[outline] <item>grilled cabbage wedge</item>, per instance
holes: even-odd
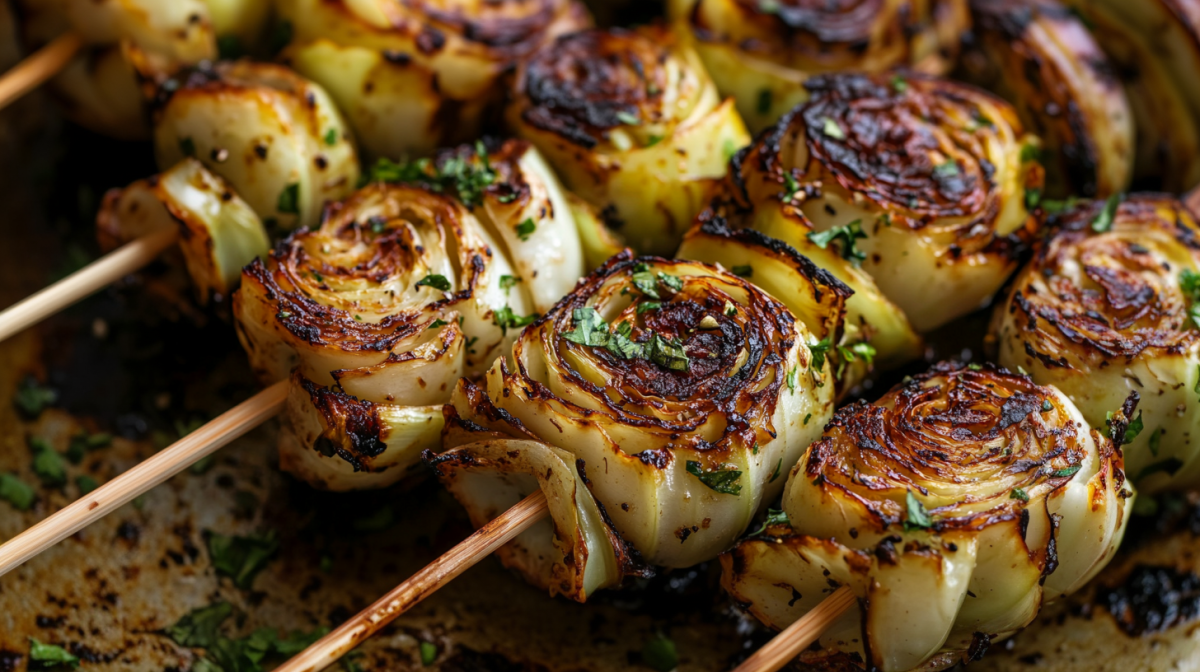
[[[367,156],[394,158],[429,154],[436,148],[477,139],[490,106],[499,102],[503,92],[502,77],[517,62],[554,36],[587,27],[591,20],[582,5],[571,0],[534,0],[498,3],[475,0],[420,0],[402,3],[389,0],[278,0],[276,5],[282,21],[291,28],[291,44],[282,55],[284,61],[328,90],[358,135]]]
[[[268,254],[270,241],[264,225],[256,214],[225,180],[210,172],[198,161],[188,158],[163,173],[107,193],[97,216],[97,230],[101,248],[107,251],[165,228],[178,228],[180,249],[186,270],[198,301],[202,304],[226,301],[240,283],[242,267]]]
[[[1033,620],[1042,604],[1077,590],[1111,559],[1123,535],[1133,490],[1125,483],[1120,447],[1104,433],[1091,429],[1074,405],[1059,391],[989,365],[963,368],[941,365],[894,388],[874,405],[863,401],[842,408],[791,473],[783,498],[784,523],[776,513],[770,524],[721,557],[724,586],[737,601],[770,627],[783,628],[810,610],[838,586],[850,587],[862,606],[846,613],[820,638],[820,649],[801,656],[810,660],[849,653],[885,672],[907,670],[926,664],[937,670],[970,658],[988,643],[1010,635]],[[1124,433],[1137,395],[1116,409],[1111,429]]]
[[[1200,68],[1200,6],[1187,0],[1062,0],[1070,9],[1080,15],[1115,67],[1115,74],[1124,84],[1134,117],[1136,145],[1134,179],[1136,184],[1148,184],[1178,194],[1200,183],[1200,101],[1200,83],[1194,75]]]
[[[318,221],[326,202],[338,200],[352,192],[361,172],[354,141],[340,113],[322,88],[282,66],[243,60],[202,65],[180,72],[159,86],[153,115],[155,154],[160,166],[170,166],[188,156],[201,160],[210,170],[225,177],[272,229],[312,228]]]
[[[1072,195],[1101,198],[1127,190],[1132,176],[1135,151],[1133,113],[1115,69],[1080,16],[1055,0],[970,0],[972,28],[955,74],[959,78],[985,88],[1013,104],[1023,125],[1042,139],[1041,161],[1046,169],[1045,195],[1060,199]]]
[[[25,43],[39,46],[69,31],[82,37],[86,46],[52,80],[52,86],[71,119],[95,131],[123,139],[144,139],[150,135],[145,101],[139,85],[140,76],[164,76],[177,68],[216,58],[225,49],[260,36],[267,17],[267,3],[257,0],[174,0],[170,2],[151,0],[19,0]]]
[[[962,33],[970,24],[966,0],[856,0],[818,3],[795,0],[668,0],[668,14],[689,36],[722,95],[734,97],[738,110],[755,135],[809,97],[802,84],[809,78],[819,74],[854,71],[875,74],[912,66],[930,74],[944,74],[953,62]]]
[[[651,26],[637,29],[586,30],[563,36],[535,52],[518,70],[515,87],[504,117],[515,133],[537,145],[571,190],[598,209],[608,225],[641,253],[672,255],[689,225],[703,207],[706,190],[722,174],[731,155],[749,142],[749,136],[731,100],[722,100],[695,52],[664,26]]]
[[[762,506],[779,495],[787,471],[833,412],[835,358],[814,346],[825,338],[836,341],[848,288],[781,244],[769,245],[759,233],[726,231],[692,243],[697,258],[707,251],[756,261],[789,299],[785,305],[748,281],[705,263],[620,254],[592,273],[545,316],[522,332],[508,357],[498,359],[486,375],[485,389],[498,417],[523,429],[514,451],[524,451],[527,437],[569,454],[616,531],[648,564],[682,568],[712,558],[732,544]],[[454,416],[483,427],[492,427],[469,385],[455,399]],[[453,455],[478,453],[466,444],[436,458],[444,481],[470,460]],[[466,487],[452,490],[468,509],[497,515],[504,510],[478,501],[483,496]],[[517,472],[497,463],[490,478],[505,481]],[[487,455],[500,456],[500,449],[487,447]],[[477,523],[489,517],[473,513]],[[569,593],[580,600],[586,591]]]
[[[247,265],[235,303],[239,336],[257,375],[265,383],[285,379],[296,369],[281,446],[282,467],[320,488],[339,490],[384,486],[398,480],[418,461],[422,450],[438,446],[443,409],[459,377],[480,375],[499,354],[507,351],[521,326],[552,306],[583,274],[581,245],[564,194],[550,171],[527,143],[513,140],[489,151],[481,145],[446,151],[436,159],[377,169],[372,183],[329,209],[319,229],[295,231],[266,258]]]
[[[786,115],[764,140],[783,165],[771,168],[783,177],[782,197],[800,209],[816,230],[808,239],[833,249],[872,276],[882,293],[904,312],[913,328],[922,334],[985,305],[1016,268],[1019,254],[1038,232],[1039,221],[1033,212],[1042,195],[1044,171],[1036,159],[1037,138],[1025,133],[1012,108],[1002,100],[969,86],[926,76],[827,75],[807,80],[810,100]]]
[[[883,294],[871,276],[863,270],[859,259],[852,254],[842,254],[847,248],[821,241],[820,235],[801,208],[807,195],[819,194],[819,187],[797,183],[789,164],[795,153],[796,127],[779,123],[758,136],[752,145],[738,153],[730,163],[726,178],[716,188],[710,205],[699,217],[696,226],[703,226],[709,220],[720,219],[725,226],[753,229],[786,243],[846,284],[854,291],[846,303],[846,319],[842,341],[837,343],[842,359],[838,369],[847,368],[838,378],[843,391],[851,390],[876,364],[883,369],[895,367],[921,355],[924,344],[903,312]],[[756,280],[754,265],[744,265],[734,270],[752,281]]]
[[[1174,198],[1158,194],[1137,194],[1125,199],[1082,203],[1050,219],[1051,236],[1017,276],[1005,302],[995,309],[991,332],[1001,365],[1027,370],[1038,383],[1057,386],[1070,397],[1093,427],[1104,427],[1107,413],[1127,394],[1137,391],[1142,399],[1135,425],[1142,428],[1125,448],[1129,477],[1145,492],[1196,487],[1200,482],[1200,437],[1192,436],[1200,421],[1200,339],[1200,231],[1192,214]]]

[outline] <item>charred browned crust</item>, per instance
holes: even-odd
[[[1073,352],[1107,366],[1116,358],[1133,359],[1148,351],[1163,354],[1177,354],[1189,349],[1200,335],[1188,323],[1188,297],[1184,296],[1179,281],[1180,268],[1165,267],[1147,246],[1152,244],[1142,236],[1158,232],[1200,260],[1200,245],[1194,220],[1181,203],[1166,195],[1142,194],[1123,201],[1117,208],[1111,231],[1095,232],[1093,225],[1106,205],[1102,202],[1085,202],[1050,219],[1053,236],[1041,246],[1014,285],[1007,309],[1020,333],[1014,336],[1025,339],[1024,350],[1050,367],[1071,367],[1070,360],[1058,354],[1063,343],[1073,344]],[[1080,267],[1088,282],[1084,287],[1062,273],[1067,265]],[[1038,290],[1043,283],[1049,291]]]
[[[930,484],[979,484],[962,504],[969,509],[960,512],[957,504],[930,510],[936,531],[977,530],[1004,521],[1024,521],[1026,502],[1009,495],[1016,487],[1026,491],[1044,484],[1055,490],[1067,484],[1087,454],[1083,436],[1059,398],[1027,377],[990,365],[963,368],[953,364],[943,364],[894,388],[876,404],[861,402],[841,408],[826,427],[824,437],[812,445],[803,465],[805,477],[864,508],[880,532],[904,520],[904,490],[928,494]],[[1112,434],[1124,436],[1124,425],[1133,413],[1138,401],[1135,393],[1114,420]],[[1102,461],[1119,451],[1110,437],[1098,438]],[[1102,475],[1116,480],[1118,489],[1124,480],[1123,472]],[[902,493],[898,500],[882,493]]]
[[[359,320],[348,310],[323,303],[310,296],[310,290],[329,291],[328,279],[348,280],[361,278],[378,285],[392,276],[406,274],[424,250],[404,236],[405,228],[388,224],[410,215],[409,210],[402,207],[394,219],[383,221],[359,220],[360,204],[395,191],[394,197],[401,200],[409,196],[420,198],[435,212],[435,224],[448,229],[447,234],[461,240],[462,223],[452,202],[422,187],[373,184],[357,192],[348,200],[327,206],[320,229],[316,231],[297,230],[278,243],[267,260],[257,259],[243,269],[243,283],[258,285],[260,293],[275,307],[274,321],[299,341],[312,345],[335,347],[347,352],[388,352],[400,342],[426,329],[432,320],[427,311],[411,310],[386,316],[377,322]],[[318,240],[336,240],[349,243],[365,243],[364,252],[353,266],[332,264],[310,249],[310,244]],[[470,298],[477,279],[483,271],[485,262],[478,253],[468,260],[466,288],[449,294],[425,307],[437,308]],[[443,339],[453,339],[454,333],[443,333]]]
[[[586,9],[579,3],[569,0],[493,0],[480,5],[480,15],[471,15],[462,9],[446,10],[420,0],[409,0],[405,5],[421,13],[435,24],[458,34],[465,39],[511,58],[518,58],[527,54],[536,47],[555,23],[562,22],[571,27],[582,28],[590,22]],[[444,41],[444,37],[430,36],[428,40],[432,45]],[[425,30],[436,31],[431,25]]]
[[[855,55],[863,53],[876,35],[878,18],[884,15],[887,3],[883,0],[843,0],[836,2],[814,2],[803,0],[781,0],[770,5],[770,12],[760,0],[735,0],[741,21],[754,26],[756,32],[772,36],[766,40],[745,40],[736,46],[749,53],[762,53],[777,50],[785,50],[819,59],[831,53],[842,52]],[[714,41],[722,39],[725,26],[709,25],[704,19],[700,0],[694,6],[689,19],[693,31],[701,40]],[[920,27],[919,18],[909,11],[900,13],[900,21],[886,27],[887,32],[905,36],[914,34]]]
[[[716,283],[726,282],[748,288],[746,303],[738,302],[735,317],[723,313],[729,296],[714,287],[712,278],[678,275],[683,288],[659,299],[660,308],[644,312],[634,323],[630,339],[644,344],[653,332],[667,338],[678,338],[686,347],[692,362],[685,371],[669,370],[643,358],[624,359],[604,349],[578,345],[561,337],[574,329],[574,310],[584,307],[601,286],[617,277],[635,297],[630,311],[646,298],[633,288],[632,277],[644,264],[655,272],[671,273],[672,267],[693,264],[652,257],[636,257],[627,249],[581,280],[575,289],[538,321],[514,347],[518,371],[514,376],[505,361],[500,362],[507,385],[519,385],[530,399],[554,400],[569,409],[572,416],[586,418],[602,414],[620,423],[669,434],[679,444],[718,455],[739,445],[747,450],[757,441],[765,442],[776,436],[771,420],[786,374],[786,358],[794,345],[795,319],[785,306],[738,277],[724,273]],[[559,370],[565,384],[585,392],[603,411],[586,409],[558,396],[526,371],[520,352],[525,346],[577,351],[605,370],[612,383],[602,388],[568,367]],[[724,437],[712,444],[693,434],[716,413],[727,421]],[[668,418],[641,411],[642,404],[655,411],[661,403],[682,404],[682,409]],[[697,328],[707,316],[716,321],[715,328]],[[744,363],[734,372],[735,364],[744,350]],[[541,327],[549,327],[550,336],[529,336],[543,333]],[[646,464],[669,464],[658,458]]]
[[[591,149],[607,139],[610,130],[627,124],[630,118],[646,124],[659,121],[665,113],[662,107],[663,93],[669,85],[666,71],[659,65],[670,56],[675,40],[670,31],[657,29],[652,33],[613,28],[606,30],[588,30],[562,36],[535,53],[524,66],[518,89],[526,98],[521,114],[524,121],[534,127],[554,134],[580,147]]]
[[[317,447],[330,449],[352,466],[355,472],[364,471],[373,471],[372,460],[384,452],[387,447],[384,435],[384,425],[379,416],[377,405],[368,400],[361,400],[338,389],[322,386],[312,382],[297,371],[293,376],[295,381],[308,393],[314,408],[323,418],[323,431]]]
[[[1079,92],[1071,88],[1068,81],[1078,76],[1060,70],[1054,55],[1042,52],[1038,36],[1029,35],[1030,27],[1038,21],[1081,23],[1081,19],[1061,4],[1047,0],[971,0],[972,30],[964,41],[966,51],[961,60],[960,75],[1013,101],[1023,121],[1036,134],[1051,145],[1043,157],[1052,175],[1057,197],[1075,194],[1091,197],[1096,195],[1099,149],[1091,136],[1086,116],[1075,97]],[[1114,89],[1122,86],[1111,64],[1093,44],[1079,45],[1081,58],[1074,65],[1090,70],[1094,79]],[[1005,78],[1004,62],[1021,63],[1021,68],[1009,67]]]

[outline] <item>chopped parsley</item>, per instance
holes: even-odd
[[[1141,411],[1139,411],[1136,417],[1128,423],[1123,435],[1119,437],[1115,435],[1115,428],[1113,424],[1114,413],[1110,411],[1106,416],[1106,425],[1109,429],[1108,433],[1111,439],[1115,442],[1120,442],[1120,445],[1128,445],[1144,430],[1144,425]]]
[[[82,460],[87,452],[101,448],[110,445],[112,440],[111,434],[101,432],[94,434],[77,434],[71,437],[66,455],[67,459],[74,464],[79,464]]]
[[[1200,273],[1195,272],[1190,269],[1184,269],[1180,274],[1180,287],[1182,291],[1189,303],[1188,314],[1194,326],[1200,328]]]
[[[823,369],[827,354],[831,348],[831,345],[828,337],[827,337],[816,343],[807,344],[812,357],[813,370],[819,371]]]
[[[921,502],[916,497],[911,490],[906,490],[906,519],[903,524],[904,530],[925,529],[930,529],[933,525],[933,521],[932,517]]]
[[[665,137],[661,135],[650,135],[647,140],[644,146],[647,147],[651,147],[661,142]]]
[[[486,148],[481,141],[475,144],[475,152],[478,162],[456,155],[437,163],[427,158],[401,163],[397,163],[386,159],[379,159],[366,176],[366,182],[409,183],[419,184],[435,192],[453,192],[464,205],[471,209],[481,202],[484,191],[495,182],[497,175],[490,165]]]
[[[841,378],[844,372],[847,363],[859,360],[863,361],[869,366],[873,364],[874,357],[877,353],[875,348],[867,342],[858,342],[848,347],[838,345],[837,349],[840,356],[836,377]]]
[[[641,659],[645,665],[658,672],[670,672],[678,667],[678,656],[674,642],[660,632],[644,644],[641,651]]]
[[[263,569],[279,549],[279,543],[273,531],[249,536],[231,536],[212,533],[208,535],[207,544],[213,566],[216,571],[233,579],[236,586],[245,589],[250,588],[257,573]]]
[[[1029,502],[1030,498],[1026,491],[1020,488],[1014,488],[1010,493],[1010,499],[1019,500],[1023,502]]]
[[[690,360],[681,342],[677,339],[667,339],[654,332],[647,348],[648,359],[661,367],[675,371],[688,371]]]
[[[786,382],[790,392],[794,393],[798,376],[799,370],[798,368],[793,368],[786,374]]]
[[[434,320],[428,329],[431,330],[440,328],[450,323],[446,321],[439,318]]]
[[[784,174],[784,181],[785,191],[783,195],[783,202],[792,202],[801,189],[801,185],[792,173],[789,171]]]
[[[836,226],[824,231],[812,231],[807,234],[807,238],[821,249],[827,249],[830,244],[837,241],[839,251],[842,257],[857,265],[868,256],[856,247],[856,241],[868,237],[861,227],[861,219],[856,219],[848,224],[841,226]]]
[[[66,465],[66,460],[58,453],[42,442],[33,444],[34,454],[32,469],[46,487],[58,487],[63,485],[67,482]]]
[[[770,527],[776,525],[790,525],[789,517],[785,511],[769,508],[767,515],[761,527],[748,536],[756,536],[764,533]]]
[[[525,316],[521,316],[515,315],[509,305],[502,308],[498,309],[493,312],[493,323],[501,328],[502,332],[506,334],[509,328],[522,328],[534,322],[539,316],[536,312]]]
[[[441,291],[450,291],[451,287],[451,283],[445,276],[438,274],[429,274],[414,284],[414,289],[418,289],[422,287],[429,287]]]
[[[58,395],[56,391],[48,387],[40,385],[34,377],[27,377],[20,384],[14,398],[14,404],[19,411],[29,419],[35,419],[43,410],[57,401]]]
[[[98,488],[100,484],[90,475],[84,474],[79,476],[74,480],[82,496],[89,494]]]
[[[1027,209],[1035,209],[1040,205],[1043,193],[1041,189],[1034,188],[1032,189],[1026,189],[1024,202]]]
[[[768,483],[773,483],[780,477],[782,464],[782,458],[780,458],[778,462]]]
[[[698,478],[702,483],[714,491],[722,494],[739,495],[742,487],[738,482],[742,474],[740,470],[732,468],[704,471],[701,464],[697,461],[687,460],[686,465],[687,472]]]
[[[1110,196],[1106,201],[1104,206],[1099,213],[1093,220],[1091,224],[1092,230],[1098,233],[1110,231],[1113,225],[1119,205],[1123,199],[1123,194],[1118,193]]]
[[[30,667],[36,669],[45,669],[65,665],[75,668],[79,667],[80,659],[60,646],[45,644],[30,636]]]
[[[17,510],[26,511],[30,509],[35,499],[34,489],[15,475],[10,473],[0,474],[0,498],[8,502]]]
[[[757,102],[757,112],[761,115],[767,114],[771,109],[773,102],[773,94],[771,90],[765,88],[759,91]]]
[[[747,264],[748,265],[738,265],[734,266],[730,269],[732,273],[740,277],[745,278],[753,277],[753,270],[752,266]]]
[[[661,302],[657,301],[642,301],[638,303],[635,314],[640,315],[649,311],[661,309]]]
[[[622,124],[630,126],[637,126],[641,124],[639,117],[632,113],[622,110],[615,112],[616,119]]]
[[[198,608],[185,615],[173,625],[166,629],[165,634],[181,646],[206,648],[212,646],[219,639],[219,628],[233,613],[233,607],[230,603],[221,601],[208,606]]]
[[[822,123],[822,131],[824,135],[839,140],[844,140],[846,137],[845,133],[841,127],[836,121],[828,117],[824,117]]]
[[[953,159],[948,159],[948,160],[935,166],[933,170],[933,175],[937,177],[945,178],[957,176],[959,174],[960,170],[958,163]]]
[[[527,241],[536,230],[536,224],[532,218],[527,218],[516,226],[516,232],[520,240]]]
[[[299,214],[299,183],[291,183],[284,188],[280,193],[277,200],[276,208],[278,212],[289,214]]]
[[[336,129],[331,128],[327,130],[324,136],[324,141],[326,145],[331,146],[335,145],[338,138],[338,134]]]
[[[1055,470],[1050,473],[1050,476],[1056,478],[1067,478],[1072,476],[1082,469],[1082,465],[1076,464],[1062,469]]]
[[[500,288],[508,295],[514,286],[522,281],[521,277],[509,275],[501,275],[499,282]]]
[[[1164,432],[1163,427],[1158,427],[1153,431],[1148,440],[1148,446],[1152,456],[1156,457],[1159,455],[1161,439]]]
[[[569,332],[562,333],[562,337],[567,340],[581,345],[599,347],[606,346],[610,338],[610,331],[608,325],[592,307],[583,307],[574,309],[573,316],[575,323],[575,329]]]
[[[905,93],[908,90],[909,86],[906,80],[899,75],[894,75],[891,81],[891,85],[894,91],[901,94]]]
[[[422,641],[419,646],[419,651],[422,665],[427,667],[433,664],[436,660],[439,651],[434,643]]]

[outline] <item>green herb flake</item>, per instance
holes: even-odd
[[[630,126],[638,126],[642,123],[638,115],[622,110],[616,112],[615,115],[616,119],[622,124]]]
[[[58,487],[63,485],[67,482],[66,465],[66,460],[58,453],[48,447],[35,448],[32,469],[44,485],[50,487]]]
[[[785,190],[782,197],[784,202],[792,202],[801,189],[800,183],[790,171],[784,173],[784,182]]]
[[[433,664],[436,660],[439,651],[434,643],[424,641],[420,643],[419,648],[420,657],[422,665],[427,667]]]
[[[747,264],[748,265],[738,265],[734,266],[730,269],[733,274],[743,278],[749,278],[753,277],[753,270],[752,266]]]
[[[1020,150],[1019,158],[1022,163],[1033,162],[1040,162],[1042,153],[1041,149],[1037,145],[1030,143],[1025,143]]]
[[[960,172],[959,164],[953,159],[948,159],[948,160],[935,166],[933,170],[933,175],[936,177],[946,178],[958,176]]]
[[[658,284],[656,276],[650,270],[643,270],[639,271],[635,271],[630,277],[632,283],[641,293],[648,297],[655,299],[661,298],[658,289]]]
[[[681,342],[677,339],[667,339],[656,333],[650,339],[648,349],[648,359],[664,368],[675,371],[688,371],[690,360]]]
[[[299,192],[300,187],[299,183],[291,183],[284,188],[280,193],[277,200],[276,208],[278,212],[288,214],[299,214],[300,193]]]
[[[414,285],[414,289],[418,289],[422,287],[429,287],[436,290],[445,292],[451,290],[451,283],[445,276],[438,274],[428,274],[420,280]]]
[[[1161,439],[1164,432],[1163,427],[1158,427],[1153,431],[1148,440],[1148,447],[1153,457],[1158,457],[1160,449]]]
[[[1053,405],[1048,398],[1042,402],[1041,412],[1048,412],[1053,410]]]
[[[773,92],[769,89],[764,88],[759,92],[757,100],[757,107],[756,107],[758,114],[765,115],[770,112],[773,102]]]
[[[660,143],[665,137],[661,135],[650,135],[647,140],[644,146],[647,147],[651,147],[656,145]]]
[[[866,253],[856,248],[856,241],[868,237],[861,227],[861,219],[856,219],[848,224],[841,226],[836,226],[824,231],[812,231],[807,234],[807,238],[821,249],[827,249],[830,244],[836,241],[838,250],[843,258],[849,260],[854,264],[858,265],[867,258]]]
[[[808,346],[812,360],[812,367],[815,371],[819,371],[823,369],[825,364],[827,353],[831,350],[831,346],[828,336],[817,343],[810,343]]]
[[[1118,208],[1123,198],[1123,194],[1118,193],[1110,196],[1106,201],[1104,206],[1099,213],[1093,220],[1091,224],[1092,230],[1098,233],[1110,231],[1113,225]]]
[[[1020,488],[1014,488],[1010,493],[1010,499],[1015,499],[1024,502],[1029,502],[1030,498],[1026,491]]]
[[[1056,470],[1051,472],[1050,476],[1054,478],[1069,478],[1081,470],[1082,466],[1077,464],[1076,465],[1072,465],[1065,468]]]
[[[846,137],[845,133],[839,124],[834,120],[828,117],[824,117],[822,121],[822,131],[824,135],[839,140],[844,140]]]
[[[610,338],[610,333],[608,325],[593,307],[583,307],[574,309],[573,314],[575,325],[574,330],[562,334],[563,338],[569,341],[580,345],[598,347],[606,346]]]
[[[34,638],[29,637],[30,649],[29,657],[32,664],[36,664],[37,668],[48,668],[62,665],[66,665],[76,669],[79,665],[80,659],[60,646],[45,644]]]
[[[525,316],[517,316],[508,305],[502,308],[498,309],[493,312],[493,323],[502,328],[502,333],[506,334],[508,329],[512,328],[517,329],[522,328],[534,322],[539,316],[536,312]]]
[[[794,367],[786,374],[786,382],[789,389],[789,392],[794,393],[800,368]]]
[[[431,330],[438,329],[450,323],[446,321],[439,318],[433,321],[428,329]]]
[[[326,131],[324,137],[324,141],[327,146],[332,146],[336,144],[338,137],[338,133],[335,128],[331,128]]]
[[[906,519],[903,524],[905,530],[924,529],[930,529],[933,525],[933,521],[932,517],[920,501],[911,490],[906,490]]]
[[[657,634],[643,645],[641,652],[641,659],[645,665],[658,672],[670,672],[678,667],[678,655],[674,642],[661,633]]]
[[[899,75],[893,75],[891,82],[892,89],[897,93],[903,94],[908,90],[909,86],[906,80]]]
[[[236,586],[245,589],[250,588],[257,573],[263,569],[279,549],[279,543],[273,531],[249,536],[235,536],[209,533],[207,543],[210,556],[214,568],[218,573],[232,578]]]
[[[733,468],[704,471],[699,462],[690,460],[685,463],[687,472],[698,478],[703,484],[714,491],[722,494],[739,495],[742,487],[738,482],[742,474],[741,471]]]
[[[641,315],[646,312],[661,309],[661,302],[657,301],[642,301],[637,304],[636,313],[637,315]]]
[[[40,415],[43,410],[57,401],[58,395],[54,389],[40,385],[33,377],[27,377],[20,384],[14,398],[14,405],[26,418],[33,419]]]
[[[99,487],[99,483],[92,476],[85,474],[76,477],[75,482],[82,497],[94,491]]]
[[[33,488],[15,475],[10,473],[0,474],[0,498],[6,501],[19,511],[26,511],[31,508],[35,498],[35,492]]]
[[[779,478],[781,474],[782,462],[782,458],[780,458],[776,466],[768,483],[773,483]]]
[[[516,233],[520,240],[527,241],[536,230],[536,222],[531,218],[527,218],[516,226]]]
[[[812,417],[812,413],[811,412],[806,414],[805,418],[803,419],[802,424],[803,426],[807,426]]]
[[[765,519],[760,528],[746,536],[761,536],[769,527],[777,525],[790,525],[790,519],[785,511],[769,508]]]
[[[683,283],[679,277],[661,272],[657,274],[657,278],[661,285],[666,287],[674,292],[682,291]]]
[[[506,275],[501,275],[499,282],[500,288],[505,292],[506,296],[509,295],[511,289],[519,283],[522,282],[522,278],[518,276]]]
[[[165,633],[174,641],[181,646],[206,648],[215,644],[219,636],[219,628],[233,613],[233,606],[227,602],[218,602],[211,605],[198,608],[185,615],[173,625],[166,629]]]

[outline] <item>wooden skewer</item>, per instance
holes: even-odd
[[[412,577],[402,583],[364,610],[276,669],[276,672],[316,672],[327,667],[406,611],[548,515],[548,504],[544,493],[540,490],[524,499],[480,529]]]
[[[830,595],[804,616],[782,631],[737,667],[733,672],[775,672],[793,660],[857,601],[848,587],[843,586]]]
[[[60,36],[31,55],[5,73],[0,78],[0,109],[55,75],[64,67],[83,45],[83,39],[73,31]]]
[[[286,400],[288,381],[284,380],[272,385],[87,495],[81,498],[0,546],[0,577],[26,561],[149,490],[280,412]]]
[[[34,294],[0,313],[0,342],[54,314],[123,277],[145,266],[180,238],[177,227],[168,227],[126,244],[80,270]]]

